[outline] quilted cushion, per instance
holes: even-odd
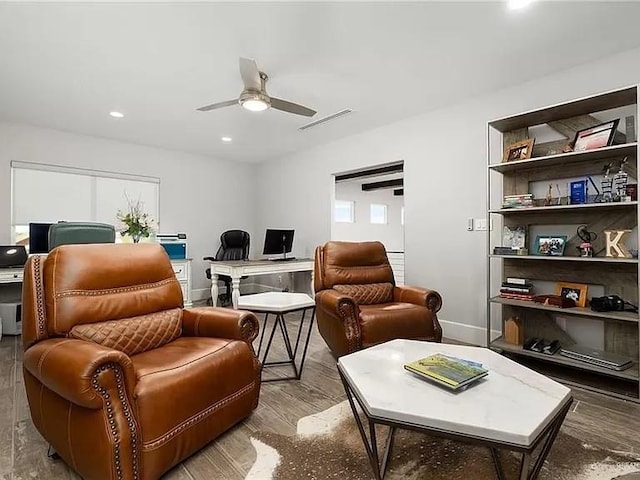
[[[160,347],[176,339],[181,335],[182,319],[182,308],[177,308],[124,319],[77,325],[73,327],[69,334],[70,337],[90,341],[121,351],[130,356]]]
[[[393,299],[393,292],[394,286],[390,283],[375,283],[373,284],[368,284],[334,285],[333,289],[354,299],[357,304],[362,305],[367,305],[391,302]]]

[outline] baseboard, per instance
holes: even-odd
[[[486,329],[481,327],[438,319],[443,329],[443,337],[454,340],[473,345],[477,345],[486,346]],[[500,337],[500,332],[498,331],[492,330],[492,338]]]

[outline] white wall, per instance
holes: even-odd
[[[206,266],[201,257],[215,254],[221,232],[233,228],[241,228],[253,234],[254,219],[253,214],[255,204],[252,169],[249,164],[221,161],[211,158],[64,132],[16,124],[0,123],[0,227],[0,243],[10,242],[11,205],[10,164],[12,160],[43,163],[156,177],[160,178],[160,231],[165,232],[185,232],[188,236],[189,256],[193,258],[192,276],[196,299],[206,294],[208,283],[204,274]],[[44,198],[38,201],[56,201]]]
[[[440,317],[444,324],[445,336],[484,344],[486,262],[485,232],[466,232],[467,217],[483,218],[486,210],[486,155],[487,121],[520,112],[640,82],[640,49],[634,49],[615,56],[565,71],[513,88],[406,120],[257,166],[259,204],[256,217],[257,232],[270,223],[284,223],[297,230],[295,249],[298,256],[312,256],[315,246],[330,239],[332,180],[330,174],[404,159],[406,283],[437,289],[443,295],[444,304]]]
[[[404,251],[404,239],[403,228],[401,224],[401,210],[403,203],[403,197],[393,195],[393,189],[386,189],[370,191],[362,191],[361,182],[350,181],[335,183],[335,200],[355,201],[355,208],[354,223],[335,222],[332,218],[332,225],[331,240],[356,241],[355,242],[376,240],[381,241],[388,251]],[[387,224],[370,224],[370,204],[380,204],[387,205]]]

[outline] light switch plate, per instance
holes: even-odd
[[[474,227],[474,219],[472,218],[468,218],[467,223],[467,231],[473,231]]]
[[[487,224],[486,219],[475,219],[475,229],[478,231],[486,231],[487,229]]]

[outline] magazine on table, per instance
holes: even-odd
[[[439,353],[411,362],[404,364],[405,369],[421,377],[453,390],[457,390],[467,386],[477,380],[486,376],[488,372],[480,363]]]

